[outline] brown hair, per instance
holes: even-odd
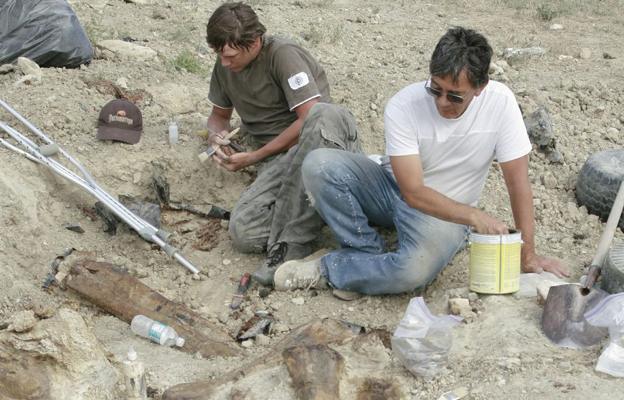
[[[207,26],[207,41],[210,46],[217,51],[221,51],[225,45],[235,48],[249,49],[257,37],[262,36],[266,31],[265,26],[259,22],[258,16],[250,6],[241,2],[236,2],[232,3],[224,3],[216,9],[209,19]]]

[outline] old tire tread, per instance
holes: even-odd
[[[601,287],[606,291],[610,293],[617,293],[624,292],[624,242],[618,240],[612,247],[609,252],[602,269]]]
[[[604,221],[607,219],[619,188],[620,184],[624,178],[624,149],[618,149],[614,150],[608,150],[596,153],[590,156],[581,169],[578,176],[576,186],[576,197],[579,205],[584,205],[590,213],[597,215]],[[624,217],[620,217],[618,226],[624,231]]]

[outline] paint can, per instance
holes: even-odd
[[[510,234],[498,235],[478,234],[471,231],[469,239],[470,247],[469,287],[471,291],[488,294],[498,294],[513,293],[519,290],[519,280],[521,269],[521,252],[522,240],[520,231],[510,231]]]

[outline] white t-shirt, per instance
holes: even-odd
[[[495,158],[500,162],[510,161],[528,154],[532,149],[519,107],[511,90],[500,82],[490,81],[479,96],[475,96],[461,117],[454,119],[446,119],[438,113],[434,100],[425,90],[425,81],[407,86],[390,99],[386,107],[384,116],[385,128],[386,152],[387,156],[419,155],[422,164],[425,185],[456,201],[474,206],[477,204],[486,179],[491,162]]]

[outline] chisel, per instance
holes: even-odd
[[[239,308],[244,298],[245,294],[249,287],[251,282],[251,278],[250,273],[246,272],[241,278],[238,286],[237,291],[233,296],[230,306],[231,310],[235,310]]]

